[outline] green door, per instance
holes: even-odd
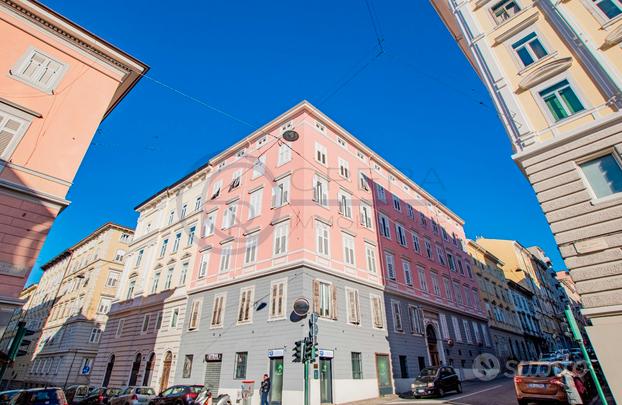
[[[380,396],[391,395],[393,392],[392,381],[390,369],[389,355],[383,355],[377,354],[376,359],[377,377]]]
[[[321,399],[321,403],[333,403],[332,388],[332,358],[320,358],[319,364],[320,370],[320,381]]]
[[[270,400],[270,405],[282,405],[283,376],[284,366],[283,357],[274,357],[270,359],[270,377],[271,381]]]

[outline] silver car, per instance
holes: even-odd
[[[118,396],[111,398],[109,404],[112,405],[147,405],[151,399],[153,399],[156,395],[155,391],[151,387],[141,386],[134,387],[128,387],[121,392]]]

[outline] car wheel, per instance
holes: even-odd
[[[439,397],[443,397],[445,394],[444,390],[441,388],[439,388],[438,391],[438,395]]]
[[[458,383],[456,391],[457,393],[461,393],[463,392],[462,388],[461,383]]]

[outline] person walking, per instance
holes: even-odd
[[[559,374],[562,378],[562,382],[564,386],[564,390],[567,396],[567,401],[569,405],[583,405],[582,398],[576,386],[574,378],[575,378],[575,374],[573,372],[562,366],[562,370]]]
[[[270,405],[268,400],[271,387],[271,383],[270,378],[268,374],[264,374],[263,379],[261,383],[260,389],[261,399],[261,405]]]

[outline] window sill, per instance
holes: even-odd
[[[558,52],[554,50],[554,52],[550,54],[519,70],[518,73],[519,77],[529,73],[533,70],[558,56]]]
[[[622,199],[622,192],[619,192],[608,196],[599,198],[595,198],[590,201],[590,205],[595,206],[597,206],[612,202],[617,202]]]
[[[617,22],[622,21],[622,14],[621,14],[611,19],[610,19],[606,21],[601,25],[601,29],[605,30],[606,29],[611,26],[616,24]]]

